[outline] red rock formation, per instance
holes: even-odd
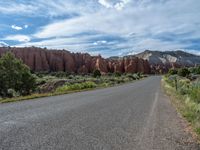
[[[17,58],[21,59],[24,63],[30,67],[32,71],[41,72],[45,71],[50,72],[63,71],[73,73],[78,73],[82,74],[90,73],[97,69],[101,71],[101,73],[115,72],[126,73],[136,73],[134,72],[151,73],[150,66],[147,60],[144,60],[137,57],[132,56],[128,56],[123,58],[113,59],[105,59],[100,56],[92,56],[86,53],[82,54],[83,53],[70,53],[69,51],[61,50],[50,50],[33,47],[23,48],[0,47],[0,56],[4,53],[8,51],[11,51]]]

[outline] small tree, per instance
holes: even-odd
[[[196,73],[199,74],[200,74],[200,66],[198,66],[197,69]]]
[[[33,89],[34,91],[36,80],[35,82],[35,77],[31,74],[30,69],[26,65],[22,63],[22,61],[16,58],[15,57],[11,52],[6,52],[0,59],[0,96],[5,97],[9,96],[9,90],[12,89],[17,92],[18,92],[22,95],[26,95],[30,93]]]
[[[188,76],[190,74],[190,70],[189,72],[188,68],[180,68],[178,71],[178,75],[184,77]]]
[[[115,72],[115,76],[118,77],[122,76],[121,75],[121,73],[119,72]]]
[[[193,73],[197,74],[200,74],[200,66],[197,67],[196,66],[194,70],[196,71]]]
[[[96,78],[101,76],[101,72],[97,69],[95,71],[94,69],[93,76]]]
[[[171,69],[173,68],[169,69],[168,74],[170,75],[174,75],[178,73],[179,72],[175,69]]]

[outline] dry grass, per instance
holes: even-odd
[[[162,86],[163,86],[166,93],[170,98],[172,102],[172,103],[180,114],[188,121],[189,127],[187,128],[191,128],[193,130],[192,135],[193,133],[194,137],[198,137],[197,138],[200,143],[200,109],[200,105],[192,100],[191,99],[188,95],[182,95],[176,91],[176,89],[166,82],[166,81],[163,77],[162,82]]]

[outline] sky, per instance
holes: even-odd
[[[197,54],[200,54],[200,0],[0,0],[0,45],[6,45],[18,47],[30,46],[43,47],[51,49],[65,49],[74,52],[87,52],[93,55],[97,55],[100,54],[105,57],[116,56],[120,56],[133,54],[147,50],[158,50],[162,51],[167,50],[182,50]]]

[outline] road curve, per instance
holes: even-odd
[[[200,150],[200,148],[193,140],[188,133],[184,132],[184,129],[180,119],[175,110],[171,105],[169,99],[165,96],[160,88],[160,77],[155,76],[136,82],[114,87],[96,90],[65,95],[12,103],[0,104],[0,149],[3,150],[62,150]]]

